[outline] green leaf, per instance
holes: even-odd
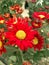
[[[6,65],[1,61],[0,61],[0,65]]]
[[[10,56],[9,59],[14,62],[16,62],[16,56]]]

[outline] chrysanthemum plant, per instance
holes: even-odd
[[[18,0],[6,0],[8,1],[4,0],[1,0],[0,3],[0,65],[39,65],[44,64],[48,65],[49,63],[48,59],[49,61],[49,0],[20,0],[22,1]]]

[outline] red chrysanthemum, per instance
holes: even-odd
[[[38,18],[36,19],[42,20],[46,18],[47,14],[47,12],[34,12],[32,16],[34,18]]]
[[[5,20],[1,15],[0,17],[0,24],[2,24],[6,21]]]
[[[40,28],[42,25],[42,23],[40,22],[33,21],[32,23],[32,27],[35,28]]]
[[[0,29],[0,56],[1,54],[6,52],[6,50],[4,46],[5,44],[5,40],[4,42],[5,38],[3,29]]]
[[[27,23],[23,24],[24,23],[17,23],[17,24],[14,29],[13,29],[10,31],[5,33],[6,38],[9,40],[8,43],[9,44],[13,46],[16,45],[22,50],[27,50],[28,48],[32,48],[32,43],[30,41],[33,37],[33,33],[32,35],[33,31],[32,33],[32,27],[28,26]]]
[[[36,31],[34,31],[34,39],[33,37],[32,42],[34,50],[41,50],[42,49],[44,44],[44,40],[42,36]]]

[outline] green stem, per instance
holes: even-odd
[[[19,50],[21,55],[22,61],[23,62],[24,62],[23,53],[19,48]]]

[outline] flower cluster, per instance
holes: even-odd
[[[44,22],[44,20],[49,20],[49,13],[45,12],[34,12],[32,15],[32,16],[34,19],[31,24],[32,24],[33,28],[38,28],[42,27],[42,25]]]
[[[22,50],[27,50],[29,48],[34,48],[34,50],[41,50],[44,44],[44,39],[43,38],[38,31],[33,29],[33,27],[28,24],[28,22],[29,24],[28,19],[19,17],[15,19],[14,18],[12,19],[8,19],[10,20],[6,21],[6,23],[8,30],[9,31],[5,32],[5,36],[7,40],[8,39],[7,45],[8,44],[13,46],[17,46],[16,45]]]
[[[22,50],[25,51],[29,48],[33,48],[36,52],[36,50],[41,50],[44,46],[44,38],[37,29],[37,28],[41,28],[43,23],[43,21],[48,20],[49,22],[49,13],[45,12],[34,12],[32,15],[32,19],[25,17],[26,18],[18,17],[14,17],[10,18],[5,21],[3,17],[0,16],[0,21],[2,24],[4,20],[5,22],[5,23],[7,31],[4,31],[4,33],[1,29],[0,32],[0,54],[2,54],[2,52],[6,52],[6,50],[4,46],[5,45],[10,45],[15,47],[16,46]],[[12,9],[10,6],[10,9],[14,10],[13,6]],[[5,40],[5,39],[7,39],[6,43]],[[18,9],[18,7],[15,8]],[[17,6],[18,6],[18,5],[17,4]]]

